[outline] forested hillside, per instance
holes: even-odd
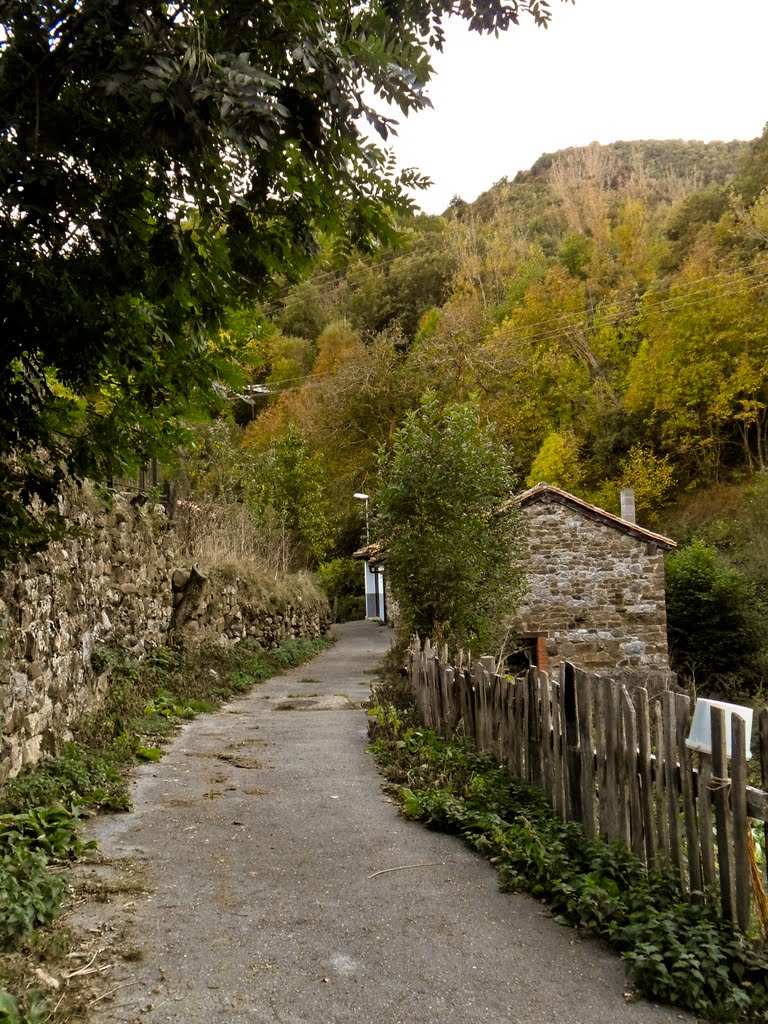
[[[683,490],[763,468],[768,458],[768,354],[765,337],[768,201],[760,192],[768,176],[765,138],[752,143],[638,142],[574,149],[542,157],[530,171],[498,183],[471,205],[455,199],[442,218],[419,218],[403,226],[404,246],[335,269],[331,252],[306,282],[285,291],[261,324],[264,363],[256,379],[274,393],[267,407],[248,413],[245,446],[260,452],[296,431],[318,461],[333,509],[348,508],[352,491],[375,486],[375,452],[426,389],[433,388],[446,398],[460,399],[474,392],[506,443],[521,481],[546,479],[615,509],[621,484],[635,485],[641,517],[651,521],[661,506]]]
[[[543,155],[529,171],[497,183],[471,205],[455,197],[445,214],[402,223],[400,247],[340,263],[330,245],[306,281],[284,289],[270,306],[237,317],[232,329],[251,339],[256,394],[235,409],[243,430],[240,451],[264,507],[279,507],[302,556],[318,563],[350,552],[362,534],[354,491],[377,492],[377,452],[428,389],[453,402],[474,395],[505,446],[520,486],[545,479],[617,512],[620,486],[635,487],[640,522],[676,530],[666,507],[719,484],[747,486],[768,464],[768,193],[768,134],[751,143],[622,142]]]

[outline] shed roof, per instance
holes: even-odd
[[[360,560],[367,560],[371,568],[382,565],[384,561],[384,548],[382,542],[372,542],[358,549],[353,553],[352,558]]]
[[[547,483],[538,483],[533,487],[509,500],[516,503],[522,508],[538,502],[547,504],[557,503],[569,508],[589,519],[596,521],[645,543],[652,543],[665,550],[672,550],[678,546],[674,540],[646,529],[622,519],[563,490]]]

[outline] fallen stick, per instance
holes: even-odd
[[[422,862],[420,863],[408,864],[379,870],[367,876],[367,879],[371,879],[380,875],[403,870],[436,866],[444,866],[446,862]]]

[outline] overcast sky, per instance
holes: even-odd
[[[576,0],[575,6],[552,0],[553,21],[546,31],[527,23],[495,39],[468,32],[463,21],[450,21],[445,52],[434,56],[436,74],[429,92],[435,108],[403,120],[393,147],[402,166],[416,166],[433,179],[433,187],[417,200],[427,213],[442,212],[456,193],[469,202],[500,178],[530,167],[540,154],[571,146],[639,139],[754,139],[768,120],[768,77],[766,73],[766,42],[768,38],[768,0]]]

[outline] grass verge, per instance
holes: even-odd
[[[255,685],[311,658],[333,642],[326,637],[315,639],[289,639],[273,651],[248,642],[225,648],[213,644],[188,651],[160,647],[138,660],[115,646],[99,650],[100,669],[109,673],[108,697],[103,707],[82,723],[73,740],[58,754],[11,779],[0,793],[0,1024],[58,1024],[84,1019],[74,986],[66,986],[66,958],[79,955],[72,949],[75,939],[56,925],[69,891],[65,866],[94,848],[95,844],[83,842],[80,834],[82,818],[99,812],[129,810],[126,774],[137,762],[160,759],[163,744],[185,720],[219,708],[225,701],[249,691]]]
[[[764,947],[722,922],[716,909],[717,901],[696,901],[682,895],[670,870],[650,875],[623,843],[587,839],[579,825],[555,818],[540,791],[511,778],[504,768],[460,742],[446,742],[431,731],[419,728],[413,708],[394,685],[386,684],[373,692],[370,731],[372,749],[388,784],[400,800],[404,814],[429,826],[461,837],[495,864],[503,890],[526,892],[548,904],[559,921],[608,940],[620,951],[638,993],[694,1012],[717,1024],[763,1024],[768,1018],[768,965]]]

